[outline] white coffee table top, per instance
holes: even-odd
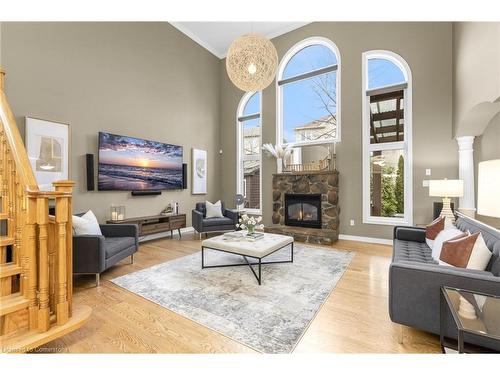
[[[255,240],[248,240],[244,239],[238,240],[232,240],[224,239],[223,235],[216,236],[202,241],[202,246],[208,248],[230,252],[253,257],[262,258],[283,247],[294,242],[294,237],[277,234],[265,233],[263,238]]]

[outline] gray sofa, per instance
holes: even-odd
[[[100,273],[114,265],[125,258],[130,256],[133,264],[133,255],[138,249],[138,227],[134,224],[100,224],[102,235],[73,235],[73,274],[94,274],[96,278],[96,285],[99,285]]]
[[[438,265],[431,255],[431,250],[425,242],[425,228],[407,227],[394,227],[394,235],[393,256],[389,271],[389,311],[390,317],[393,322],[436,334],[440,334],[440,289],[442,285],[498,295],[500,294],[500,232],[488,226],[459,214],[456,225],[461,231],[469,230],[472,234],[480,230],[488,247],[492,253],[492,257],[485,271],[472,270]],[[500,343],[486,338],[479,338],[465,334],[465,341],[474,344],[500,351]],[[446,320],[445,336],[456,339],[457,334],[450,314]]]
[[[238,213],[234,210],[226,209],[224,203],[221,202],[222,213],[224,217],[218,218],[206,218],[206,207],[204,202],[198,202],[192,212],[192,224],[194,228],[200,235],[200,240],[202,233],[231,231],[236,229],[236,225],[238,221]]]

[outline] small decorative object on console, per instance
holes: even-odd
[[[261,231],[264,227],[265,226],[261,223],[262,221],[262,217],[260,216],[256,217],[252,216],[251,217],[244,213],[240,219],[238,224],[236,224],[236,227],[242,229],[246,229],[248,233],[247,235],[252,235],[255,231],[255,229],[260,229]]]
[[[116,206],[112,205],[110,210],[111,214],[111,220],[117,221],[118,220],[124,220],[125,218],[125,206]]]
[[[174,213],[173,212],[172,204],[170,202],[161,213],[163,215]]]

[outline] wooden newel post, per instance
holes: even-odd
[[[56,192],[66,194],[56,197],[55,219],[56,225],[57,280],[56,291],[56,316],[58,326],[66,323],[71,315],[72,285],[72,250],[71,195],[74,184],[74,181],[58,181],[53,183]]]
[[[44,332],[48,330],[50,325],[50,312],[49,289],[49,272],[48,239],[48,224],[49,220],[48,213],[48,198],[42,196],[37,198],[37,210],[36,214],[39,231],[39,293],[39,302],[38,325],[39,331]]]

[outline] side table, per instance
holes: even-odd
[[[458,351],[458,353],[487,353],[496,352],[491,349],[476,345],[464,343],[464,334],[488,339],[497,342],[500,348],[500,296],[443,286],[441,287],[440,326],[440,342],[443,353],[445,352],[445,348],[450,348]],[[450,311],[455,325],[457,329],[457,341],[453,340],[444,336],[445,321],[448,309]]]

